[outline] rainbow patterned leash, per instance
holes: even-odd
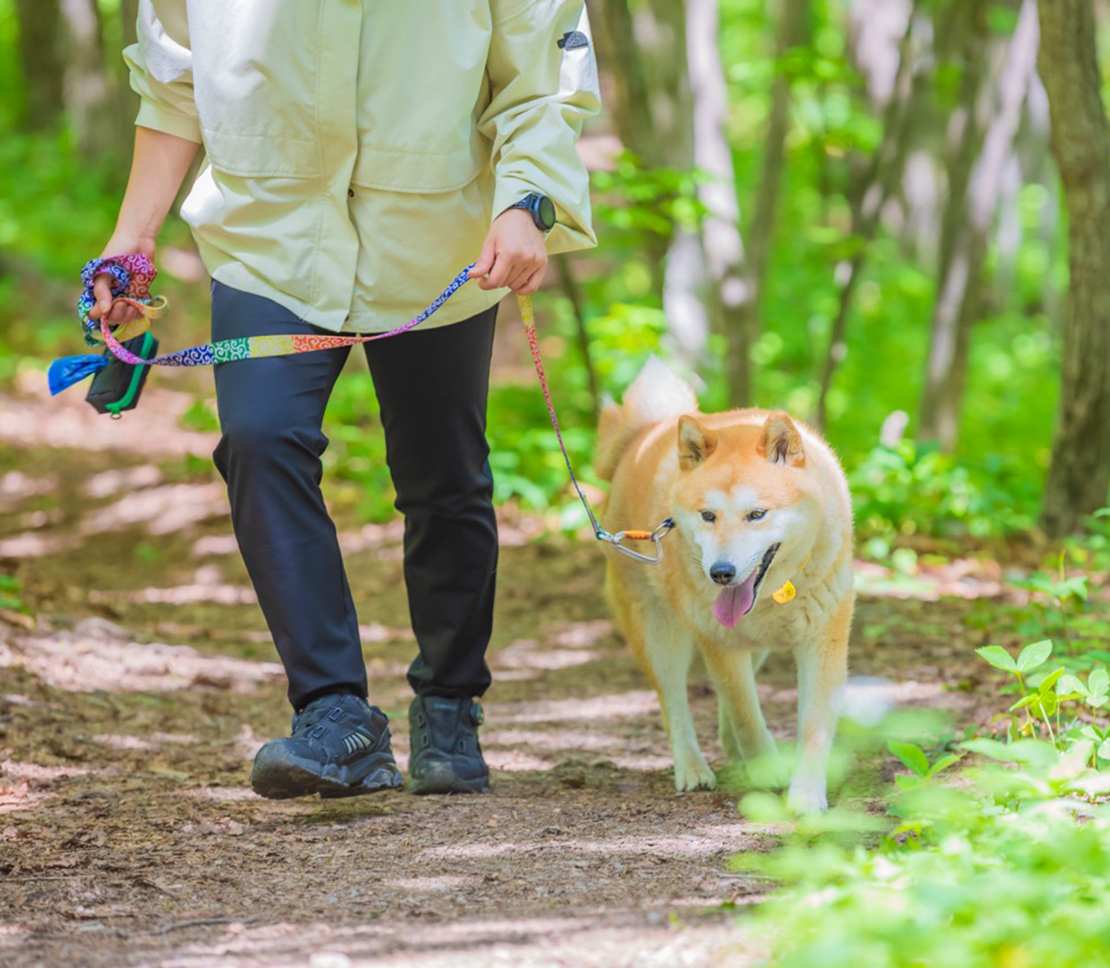
[[[415,329],[437,311],[468,281],[472,263],[459,272],[438,297],[415,317],[402,325],[380,333],[351,336],[334,336],[319,334],[282,334],[231,338],[214,341],[146,359],[128,351],[112,332],[106,318],[100,319],[101,335],[111,352],[120,360],[130,364],[186,367],[211,365],[239,360],[297,354],[354,345],[394,337]],[[126,297],[117,297],[117,301],[124,301],[145,316],[153,317],[152,307],[137,303]]]

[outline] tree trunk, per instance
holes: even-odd
[[[725,132],[727,117],[727,92],[717,43],[719,22],[717,0],[686,0],[687,58],[691,92],[695,165],[707,175],[707,179],[699,188],[699,197],[706,210],[702,225],[702,237],[710,292],[707,299],[711,317],[727,337],[729,358],[726,363],[731,397],[749,394],[747,333],[738,329],[735,320],[750,296],[748,280],[744,277],[744,248],[739,227],[740,216],[731,151]]]
[[[921,410],[919,438],[937,441],[944,450],[952,451],[957,443],[972,325],[980,315],[983,265],[1001,193],[1005,161],[1011,155],[1035,63],[1038,38],[1036,0],[1024,0],[996,85],[992,85],[985,126],[976,110],[977,93],[972,91],[965,131],[948,189],[949,195],[942,232],[941,272],[934,312]],[[980,63],[984,62],[985,8],[977,10],[976,26],[966,33],[973,39],[963,52]],[[986,70],[975,69],[967,82],[975,85]],[[968,156],[974,157],[974,165],[965,170]]]
[[[784,166],[786,136],[789,128],[790,79],[781,71],[782,56],[805,37],[809,0],[784,0],[776,33],[775,56],[778,69],[773,82],[766,143],[746,254],[739,227],[740,216],[730,147],[724,130],[727,120],[727,93],[718,47],[718,6],[716,0],[688,0],[686,21],[688,62],[693,102],[695,164],[711,177],[699,193],[707,211],[703,224],[703,240],[711,288],[710,304],[727,339],[726,371],[731,405],[744,406],[753,402],[754,390],[750,356],[759,328],[759,304],[768,264]]]
[[[771,90],[767,133],[752,218],[745,235],[748,240],[745,276],[744,298],[730,308],[728,302],[723,302],[729,350],[728,369],[730,402],[734,407],[754,404],[755,389],[751,363],[751,352],[761,328],[760,311],[774,235],[774,231],[785,168],[786,140],[789,130],[791,80],[783,70],[783,58],[791,48],[801,45],[808,35],[809,0],[782,0],[774,49],[776,68]]]
[[[40,130],[48,128],[57,120],[63,108],[63,64],[59,38],[62,33],[58,0],[15,0],[19,29],[19,54],[25,94],[19,120],[21,128],[25,130]]]
[[[634,16],[628,0],[606,0],[596,25],[600,59],[614,66],[610,76],[613,90],[609,100],[612,117],[622,144],[637,155],[645,169],[668,167],[682,170],[693,166],[693,158],[682,5],[663,0],[637,4]],[[674,300],[668,290],[676,287],[693,293],[699,282],[671,269],[671,253],[682,232],[665,234],[645,233],[644,249],[655,291],[661,295],[665,306],[675,302],[680,313],[693,308],[693,315],[674,321],[679,329],[695,333],[694,343],[704,343],[707,334],[704,313],[698,313],[700,293],[691,300]]]
[[[61,0],[67,28],[65,84],[65,100],[78,148],[84,154],[91,157],[120,152],[119,127],[114,116],[116,103],[114,79],[105,68],[100,9],[96,0]]]
[[[107,50],[107,62],[114,67],[116,77],[117,125],[122,144],[130,144],[133,138],[134,121],[139,107],[139,98],[131,88],[127,68],[122,56],[122,50]],[[138,0],[121,0],[119,11],[119,35],[122,48],[136,42],[136,26],[138,7]]]
[[[1043,525],[1052,536],[1074,531],[1083,516],[1105,505],[1110,484],[1110,231],[1110,127],[1100,93],[1100,76],[1096,48],[1096,27],[1092,0],[1043,0],[1039,5],[1041,44],[1038,66],[1049,99],[1053,153],[1059,170],[1068,209],[1069,286],[1063,335],[1062,382],[1059,416],[1043,507]]]
[[[859,248],[844,267],[838,303],[822,368],[815,417],[816,428],[824,430],[827,418],[827,400],[835,373],[846,354],[847,322],[857,285],[864,269],[869,245],[875,238],[882,211],[902,176],[915,128],[914,122],[922,113],[922,102],[927,91],[926,71],[915,72],[912,45],[918,10],[918,0],[908,6],[906,23],[898,48],[898,61],[889,96],[883,111],[883,135],[851,200],[851,217],[852,233]]]
[[[600,395],[599,384],[590,347],[586,318],[585,304],[569,259],[565,254],[555,255],[554,261],[560,285],[571,306],[576,328],[576,338],[583,365],[586,373],[591,402],[591,413],[595,424],[600,412]]]
[[[624,146],[633,151],[647,164],[657,164],[660,151],[654,136],[655,128],[651,112],[648,82],[640,47],[633,41],[635,30],[628,0],[606,0],[602,7],[598,35],[605,48],[605,61],[613,67],[611,74],[614,96],[611,100],[610,110]]]

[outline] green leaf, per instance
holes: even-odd
[[[1051,640],[1043,640],[1026,646],[1020,653],[1017,660],[1017,670],[1023,673],[1029,672],[1043,664],[1051,654],[1053,646]]]
[[[929,770],[928,776],[932,777],[947,769],[962,759],[962,754],[947,754],[936,761]]]
[[[1000,670],[1012,673],[1018,671],[1018,667],[1012,656],[1002,647],[995,645],[988,645],[975,650],[977,654],[992,666]]]
[[[1110,760],[1110,738],[1109,738],[1102,742],[1097,751],[1097,756],[1101,759]]]
[[[1087,685],[1087,689],[1091,695],[1097,697],[1105,695],[1110,691],[1110,675],[1105,667],[1101,666],[1091,671],[1088,677]]]
[[[790,819],[790,813],[781,797],[765,791],[754,791],[744,796],[738,805],[741,813],[750,820],[757,823],[779,823]]]
[[[922,777],[929,776],[929,765],[927,757],[920,747],[912,743],[892,740],[888,742],[888,750],[895,756],[912,772],[916,775]]]
[[[1078,696],[1082,697],[1087,695],[1087,688],[1078,677],[1070,673],[1067,673],[1060,678],[1056,684],[1056,690],[1058,698]]]
[[[1038,691],[1042,696],[1047,695],[1064,675],[1065,671],[1064,667],[1059,667],[1047,675],[1038,685]]]
[[[1021,739],[1008,744],[987,738],[978,738],[959,744],[962,748],[999,761],[1021,763],[1036,767],[1047,768],[1057,761],[1058,754],[1054,747],[1049,743],[1033,739]]]
[[[1026,708],[1039,701],[1040,697],[1035,693],[1028,693],[1009,707],[1007,711],[1014,712]]]

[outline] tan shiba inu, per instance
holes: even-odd
[[[718,697],[721,748],[730,760],[773,752],[774,742],[761,713],[754,676],[769,649],[791,649],[797,663],[799,759],[788,793],[792,807],[805,811],[825,809],[827,763],[846,674],[848,640],[854,604],[852,514],[848,486],[836,456],[818,434],[779,411],[745,409],[716,414],[699,414],[694,391],[657,360],[650,360],[628,391],[621,406],[610,402],[601,414],[597,468],[612,484],[603,517],[608,530],[653,527],[668,516],[676,527],[664,540],[665,556],[654,566],[611,555],[606,589],[618,623],[657,692],[672,746],[675,786],[680,791],[712,787],[716,779],[700,748],[688,704],[687,674],[696,650],[703,658]]]

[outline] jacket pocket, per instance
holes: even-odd
[[[317,139],[294,139],[285,134],[265,134],[235,133],[222,129],[202,128],[203,140],[209,160],[215,169],[229,174],[247,177],[283,177],[306,178],[316,177],[321,173],[320,148]]]
[[[471,183],[489,163],[489,144],[475,131],[468,146],[442,152],[413,150],[389,146],[361,144],[351,180],[355,185],[366,188],[409,193],[433,193],[457,190]]]

